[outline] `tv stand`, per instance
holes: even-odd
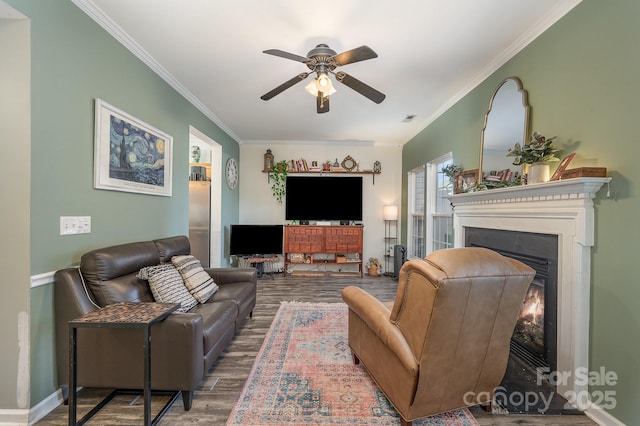
[[[330,264],[351,265],[358,265],[357,272],[307,270],[293,272],[297,275],[336,275],[351,276],[358,275],[363,278],[363,225],[322,226],[300,225],[285,225],[284,242],[284,274],[286,278],[288,266],[305,264],[310,265]],[[319,254],[324,255],[321,260],[313,256]],[[304,260],[296,259],[295,255],[302,256]],[[333,259],[328,259],[326,255],[333,255]],[[347,255],[357,255],[357,257],[348,257]]]

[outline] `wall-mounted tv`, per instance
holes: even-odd
[[[286,220],[301,221],[362,221],[362,213],[363,189],[361,176],[328,176],[288,176],[286,181],[285,212]]]
[[[232,224],[230,228],[230,255],[243,256],[249,256],[279,254],[283,253],[283,225],[248,225]]]

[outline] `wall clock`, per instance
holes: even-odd
[[[229,158],[226,163],[225,173],[226,183],[230,189],[235,189],[237,185],[238,181],[238,168],[236,160],[233,158]]]

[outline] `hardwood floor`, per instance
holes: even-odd
[[[315,302],[342,302],[340,290],[349,285],[360,286],[381,300],[393,300],[398,283],[389,277],[367,277],[361,278],[339,277],[284,277],[280,274],[276,274],[274,280],[267,276],[258,280],[258,302],[252,318],[248,320],[222,355],[203,379],[194,397],[192,409],[185,413],[180,397],[161,420],[158,425],[224,425],[240,393],[267,331],[282,301]],[[596,425],[586,415],[503,415],[487,413],[479,407],[472,407],[471,411],[481,425]],[[86,424],[93,425],[138,425],[142,423],[142,398],[119,395]],[[109,391],[88,389],[83,389],[78,396],[78,413],[80,418]],[[61,405],[35,424],[40,426],[53,425],[66,425],[68,421],[68,406]],[[156,413],[166,401],[166,397],[154,396],[152,412]]]

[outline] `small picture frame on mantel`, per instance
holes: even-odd
[[[560,180],[562,174],[566,169],[570,162],[573,158],[575,156],[575,152],[563,158],[556,170],[550,179],[550,181]]]
[[[479,169],[470,169],[455,174],[454,194],[458,194],[468,192],[469,190],[477,185],[479,177]]]

